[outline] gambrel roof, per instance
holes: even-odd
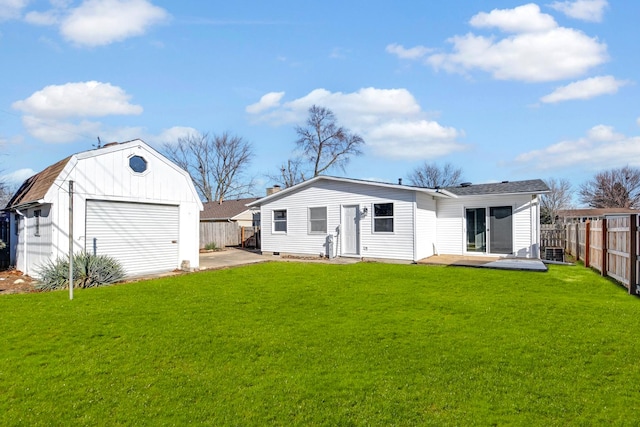
[[[66,158],[46,168],[42,171],[24,181],[23,183],[12,197],[5,208],[8,209],[25,205],[36,203],[44,197],[51,186],[67,164],[72,156]]]

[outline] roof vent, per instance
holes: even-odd
[[[402,178],[398,178],[398,185],[402,185]]]
[[[501,182],[501,183],[505,184],[510,182],[507,180],[505,180]]]
[[[472,185],[472,183],[470,182],[464,182],[460,184],[460,187],[468,187]]]

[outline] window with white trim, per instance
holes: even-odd
[[[373,214],[374,228],[374,232],[379,232],[390,233],[394,232],[394,203],[378,203],[373,205],[374,215]]]
[[[310,207],[308,210],[308,230],[309,234],[327,234],[327,207]]]
[[[40,224],[41,210],[39,209],[34,211],[35,227],[35,231],[34,235],[36,236],[40,236]]]
[[[287,210],[273,210],[273,233],[287,233]]]

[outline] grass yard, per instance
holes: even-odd
[[[0,425],[184,425],[189,423],[215,425],[592,425],[636,425],[640,419],[640,300],[627,295],[625,289],[582,267],[551,266],[549,273],[538,273],[452,267],[377,264],[331,265],[276,262],[96,289],[77,290],[71,302],[66,291],[0,297]]]

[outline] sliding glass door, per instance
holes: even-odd
[[[469,252],[486,252],[486,208],[467,208],[466,211],[467,236],[466,241],[466,250]]]
[[[490,207],[490,239],[489,252],[497,254],[511,254],[513,251],[513,235],[512,212],[512,206],[504,206],[500,207]]]
[[[497,206],[499,207],[465,208],[466,222],[466,252],[475,252],[497,254],[513,254],[513,208],[510,206]]]

